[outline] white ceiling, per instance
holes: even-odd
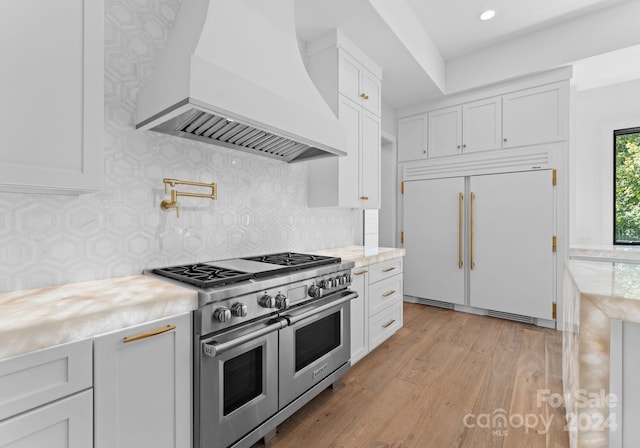
[[[383,68],[383,99],[393,108],[402,109],[432,100],[447,94],[572,63],[577,60],[640,44],[640,28],[633,19],[640,16],[640,0],[332,0],[295,0],[298,37],[308,42],[337,27]],[[496,17],[484,23],[477,19],[484,9],[495,9]],[[434,54],[427,51],[422,44],[427,40],[436,50]]]

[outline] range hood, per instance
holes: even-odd
[[[293,0],[183,0],[175,25],[153,73],[139,94],[136,127],[241,150],[289,162],[345,155],[347,133],[309,78],[302,60],[295,31]]]

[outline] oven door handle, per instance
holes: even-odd
[[[214,338],[211,339],[212,342],[203,342],[203,351],[206,356],[214,357],[248,342],[272,332],[288,326],[286,320],[278,320],[278,321],[258,330],[246,334],[225,342],[219,343],[215,343]]]
[[[285,315],[284,317],[288,320],[290,325],[292,325],[305,319],[313,316],[324,311],[354,299],[358,297],[358,293],[350,290],[348,294],[338,299],[332,301],[323,305],[317,307],[313,307],[307,311],[297,315]]]

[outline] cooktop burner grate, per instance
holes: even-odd
[[[254,261],[272,264],[297,268],[299,269],[324,265],[338,263],[342,262],[340,258],[334,257],[306,254],[287,252],[272,254],[253,257],[244,258],[244,260]]]
[[[192,264],[153,269],[154,273],[205,288],[233,283],[253,278],[253,274],[201,263]]]

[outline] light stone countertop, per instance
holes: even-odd
[[[571,245],[569,252],[572,259],[577,259],[599,261],[621,261],[629,263],[640,263],[640,246],[632,245],[612,245],[590,244]]]
[[[197,292],[165,281],[141,274],[132,276],[122,277],[5,293],[0,294],[0,359],[5,358],[64,343],[85,339],[90,337],[194,310],[198,305]],[[406,250],[393,248],[366,248],[362,246],[349,246],[310,252],[320,255],[334,256],[355,262],[355,268],[403,256]]]
[[[355,268],[364,266],[404,256],[405,254],[405,249],[401,248],[373,247],[357,246],[348,246],[336,248],[310,251],[311,254],[339,257],[344,260],[355,261]]]
[[[590,394],[608,394],[610,386],[610,368],[611,322],[615,319],[631,322],[640,322],[640,264],[600,261],[570,260],[567,264],[565,280],[564,308],[563,317],[565,330],[563,336],[563,380],[566,410],[569,417],[568,421],[576,423],[587,417],[593,421],[597,421],[601,418],[606,422],[609,416],[609,408],[605,406],[586,406],[578,401],[579,393],[586,391]],[[608,446],[608,428],[591,427],[583,430],[570,432],[571,447],[603,448]],[[623,417],[617,414],[618,420]]]
[[[0,294],[0,359],[60,344],[89,338],[100,334],[191,311],[198,306],[197,292],[145,275],[131,276],[84,282],[52,287],[18,291]]]

